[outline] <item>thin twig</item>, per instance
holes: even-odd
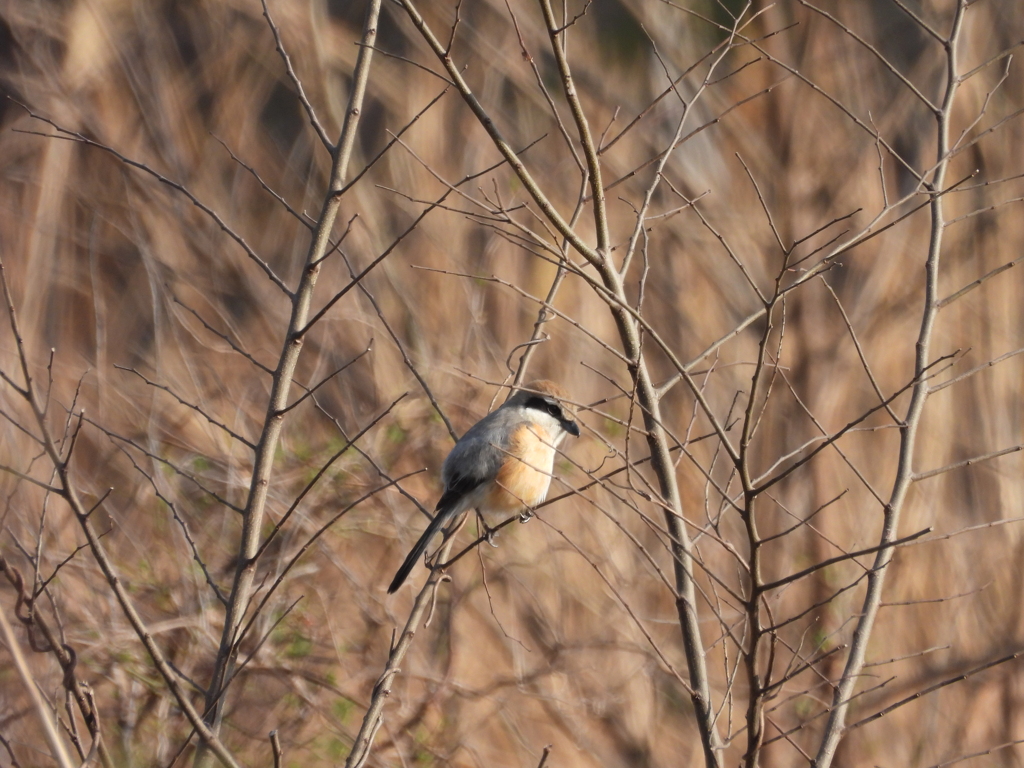
[[[1007,448],[973,457],[938,468],[913,474],[911,479],[915,482],[923,480],[958,469],[970,466],[1002,456],[1024,450],[1024,444],[1019,444]]]
[[[214,210],[204,203],[185,186],[161,174],[144,163],[132,159],[107,145],[89,138],[82,134],[65,128],[51,119],[36,113],[20,102],[14,102],[19,104],[32,118],[48,124],[57,131],[59,135],[39,134],[51,138],[59,138],[78,143],[101,150],[116,158],[120,162],[143,172],[186,197],[191,203],[209,217],[218,227],[241,247],[248,258],[260,267],[268,278],[288,297],[292,298],[292,292],[273,270],[240,235],[235,232]]]
[[[1017,659],[1024,656],[1024,650],[1019,650],[1012,653],[980,665],[955,676],[918,691],[871,715],[847,726],[848,732],[873,722],[887,715],[896,709],[921,698],[940,689],[965,680],[983,671]]]
[[[287,74],[296,89],[298,98],[309,119],[314,130],[329,153],[333,154],[335,149],[326,132],[319,120],[312,105],[307,97],[301,81],[293,68],[291,59],[284,47],[282,39],[278,28],[271,16],[266,0],[261,0],[264,15],[274,37],[276,49],[280,55],[285,65]]]

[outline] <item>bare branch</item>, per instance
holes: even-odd
[[[947,226],[949,226],[985,213],[990,212],[1009,204],[1024,202],[1024,196],[1005,200],[970,212],[955,218],[951,219],[947,222]]]
[[[424,469],[418,469],[395,478],[363,494],[336,513],[325,523],[319,527],[289,559],[254,610],[248,622],[239,634],[238,644],[241,644],[273,595],[297,563],[313,544],[339,520],[349,512],[367,500],[408,478],[424,472]]]
[[[276,729],[269,732],[269,737],[272,748],[274,768],[283,768],[283,753],[278,732]]]
[[[896,709],[952,684],[966,680],[983,671],[1017,659],[1024,655],[1024,650],[1019,650],[1002,657],[977,666],[954,677],[947,679],[921,690],[917,691],[911,695],[869,716],[847,726],[847,731],[851,731],[875,721],[887,715]]]
[[[264,540],[254,556],[257,560],[263,554],[305,497],[317,484],[336,461],[355,445],[357,441],[391,412],[398,403],[406,397],[408,393],[404,393],[369,421],[359,432],[347,440],[346,444],[332,455],[320,468],[304,487]],[[395,484],[399,480],[389,480],[389,485]]]
[[[1024,46],[1024,39],[1009,46],[974,68],[960,75],[959,79],[961,83],[969,79],[992,64],[1008,56],[1019,47]]]
[[[400,0],[408,16],[444,66],[468,105],[492,139],[495,145],[519,178],[542,211],[561,234],[572,243],[574,248],[583,256],[594,264],[599,260],[596,252],[582,240],[557,211],[484,109],[411,0]]]
[[[291,404],[285,408],[282,413],[286,413],[299,405],[306,399],[314,394],[317,390],[343,372],[349,367],[366,355],[372,350],[373,340],[371,339],[364,350],[337,369],[323,378],[311,388],[304,388],[305,392]]]
[[[676,146],[681,146],[697,135],[719,123],[732,112],[761,97],[769,94],[788,78],[779,80],[764,88],[734,103],[722,111],[714,118],[692,130],[674,142]],[[609,191],[633,177],[642,170],[662,160],[664,156],[664,151],[650,158],[606,186],[604,191]]]
[[[122,611],[152,659],[157,670],[172,693],[179,706],[201,737],[203,742],[227,768],[239,768],[238,764],[213,732],[206,726],[177,681],[176,676],[136,610],[126,589],[115,569],[90,521],[89,516],[70,477],[70,467],[62,457],[48,430],[44,406],[39,400],[30,375],[27,355],[2,261],[0,259],[0,279],[12,330],[15,337],[18,356],[26,383],[26,398],[44,441],[45,451],[60,482],[59,495],[68,503],[88,541],[93,556],[104,575]]]
[[[1024,450],[1024,444],[1019,444],[1014,446],[967,459],[957,462],[935,469],[917,473],[912,476],[912,480],[915,482],[923,480],[957,469],[970,466],[1002,456]]]
[[[440,205],[448,196],[450,192],[446,191],[439,200],[428,207],[394,240],[388,248],[372,261],[343,288],[338,292],[304,325],[292,333],[295,340],[300,339],[315,325],[323,318],[330,309],[354,287],[360,284],[364,277],[390,255],[393,251],[411,232],[415,230],[426,216]]]
[[[444,89],[432,99],[404,126],[398,131],[392,135],[392,139],[349,181],[334,195],[341,197],[359,181],[387,152],[400,138],[406,132],[447,93],[452,84]]]
[[[1020,522],[1024,522],[1024,516],[1017,516],[1019,517],[1006,518],[961,528],[949,533],[918,541],[907,546],[912,546],[920,544],[928,544],[952,538],[963,534]]]
[[[975,145],[987,136],[997,131],[1011,121],[1024,114],[1024,107],[1023,107],[1009,114],[984,131],[980,132],[970,141],[963,144],[959,144],[953,149],[949,151],[949,156],[952,157],[956,156]]]
[[[936,646],[909,654],[875,662],[866,662],[864,667],[868,668],[876,666],[880,666],[922,656],[936,651],[947,650],[952,646],[945,645],[943,646]]]
[[[0,605],[0,626],[7,648],[13,659],[15,668],[32,703],[39,723],[42,728],[52,756],[61,768],[73,768],[70,757],[50,715],[49,708],[43,700],[35,680],[28,666],[2,605]]]
[[[457,434],[447,415],[440,406],[425,378],[412,360],[398,335],[387,320],[382,309],[374,296],[361,281],[358,288],[371,304],[402,357],[403,361],[415,378],[436,412],[445,425],[453,441],[457,442],[458,438]],[[355,272],[347,256],[342,252],[343,257],[352,280],[356,277]]]
[[[904,0],[892,0],[892,2],[935,40],[945,46],[946,40],[909,7],[905,4]]]
[[[183,308],[199,321],[207,330],[220,338],[224,341],[237,353],[243,356],[256,367],[265,373],[273,375],[273,370],[258,361],[250,354],[243,349],[226,334],[219,331],[206,322],[198,312],[184,303],[177,296],[172,296],[172,301]]]
[[[1022,353],[1024,353],[1024,347],[1018,349],[1004,354],[975,367],[955,377],[930,387],[929,394],[932,394],[961,381],[981,371],[994,366],[999,363]]]
[[[584,112],[574,84],[565,50],[558,42],[558,38],[561,33],[555,19],[550,0],[540,0],[540,5],[552,44],[551,48],[562,80],[564,94],[569,104],[575,122],[586,161],[592,198],[594,202],[594,220],[597,237],[597,251],[602,258],[606,257],[610,242],[610,236],[601,167],[587,118]]]
[[[746,163],[739,153],[735,153],[736,158],[738,159],[754,189],[760,205],[781,252],[788,256],[789,251],[784,244],[778,230],[770,211],[758,184]]]
[[[339,192],[344,186],[368,80],[380,9],[380,0],[370,0],[366,9],[360,48],[353,76],[352,87],[340,137],[333,153],[331,173],[322,208],[311,238],[298,286],[293,296],[292,313],[274,376],[262,432],[256,448],[248,498],[243,515],[243,530],[238,546],[237,564],[217,655],[207,692],[206,709],[203,726],[211,735],[219,732],[223,710],[221,692],[232,677],[237,655],[237,640],[251,597],[255,577],[258,552],[271,475],[284,418],[280,413],[288,406],[289,394],[303,342],[301,331],[306,330],[314,290],[324,257],[331,245],[331,235],[341,202]],[[196,768],[206,768],[208,761],[205,754],[197,754]]]
[[[183,399],[167,386],[160,384],[149,379],[136,369],[115,364],[114,369],[133,373],[141,379],[148,385],[167,393],[181,404],[203,416],[209,423],[218,427],[232,437],[245,445],[252,450],[256,448],[255,444],[233,431],[229,427],[208,414],[200,407]]]
[[[275,191],[252,166],[241,160],[224,140],[215,135],[210,135],[222,146],[232,159],[236,163],[248,172],[266,192],[272,196],[291,216],[308,229],[313,229],[310,221],[291,206],[284,197]],[[264,3],[265,8],[265,0],[260,0]]]
[[[588,174],[588,170],[581,159],[575,145],[571,139],[559,112],[544,81],[543,76],[533,57],[529,52],[522,34],[518,21],[508,1],[506,0],[505,4],[517,35],[523,58],[529,63],[534,75],[535,81],[547,104],[549,109],[557,124],[559,131],[577,166],[582,174]]]
[[[4,472],[18,478],[26,481],[48,492],[60,495],[62,489],[57,487],[36,479],[30,476],[4,464],[0,464],[0,472]]]
[[[278,27],[270,15],[266,0],[261,0],[264,15],[271,30],[275,41],[275,46],[285,65],[287,74],[296,89],[298,98],[309,119],[314,130],[329,153],[333,154],[335,148],[318,118],[313,107],[305,93],[303,86],[292,65],[291,59],[284,47]]]
[[[190,481],[202,492],[226,507],[238,513],[242,513],[242,508],[232,503],[222,496],[204,485],[195,475],[185,471],[171,461],[164,457],[149,451],[130,438],[120,435],[104,427],[94,420],[86,418],[85,421],[108,437],[112,442],[116,441],[126,444],[151,459],[167,467],[176,474]]]
[[[938,108],[930,100],[877,49],[844,24],[834,16],[826,11],[815,6],[805,0],[797,0],[800,4],[823,17],[828,19],[839,28],[849,37],[871,52],[878,61],[890,72],[933,113],[938,113]]]
[[[836,443],[839,439],[876,412],[885,408],[906,391],[918,387],[922,379],[915,378],[897,390],[888,398],[881,403],[865,411],[861,415],[847,423],[844,427],[828,436],[810,452],[778,474],[766,479],[764,478],[775,466],[789,458],[790,454],[785,455],[778,459],[772,467],[760,477],[753,479],[753,493],[759,494],[771,487],[811,460],[819,453],[827,447]],[[932,363],[934,365],[950,357],[946,356]],[[804,450],[802,445],[798,450]]]
[[[561,530],[542,518],[538,518],[549,528],[556,533],[590,565],[650,645],[666,669],[691,696],[695,695],[687,681],[664,654],[654,638],[643,624],[630,605],[621,593],[602,571],[595,562],[584,553],[574,541]]]
[[[908,536],[879,545],[834,557],[778,580],[762,585],[758,591],[765,592],[777,589],[807,576],[829,566],[868,554],[874,553],[886,547],[894,547],[917,539],[933,531],[932,527],[928,527]]]
[[[931,222],[928,253],[925,268],[925,298],[921,316],[921,324],[915,348],[915,383],[901,431],[898,465],[889,500],[885,508],[880,544],[868,582],[863,604],[842,676],[833,694],[833,705],[815,761],[816,768],[830,768],[842,735],[849,730],[845,725],[851,696],[862,669],[875,618],[880,606],[886,571],[894,555],[900,516],[907,492],[914,479],[913,466],[914,446],[928,393],[928,384],[923,375],[930,365],[930,346],[937,313],[939,271],[945,219],[942,196],[933,196],[930,201]],[[967,5],[966,0],[958,1],[945,50],[946,54],[946,86],[937,120],[936,137],[936,166],[929,189],[942,190],[950,156],[950,125],[958,83],[959,44]]]
[[[58,138],[78,143],[104,151],[122,163],[141,171],[186,197],[191,203],[209,217],[218,227],[241,247],[249,259],[259,266],[265,274],[285,295],[292,297],[291,291],[264,260],[250,247],[246,241],[224,222],[222,218],[211,208],[204,203],[183,185],[161,174],[144,163],[134,160],[119,152],[112,147],[65,128],[49,118],[36,113],[23,104],[18,103],[33,119],[46,123],[55,129],[59,135],[39,134],[53,138]]]
[[[418,627],[431,605],[442,580],[446,578],[442,569],[431,569],[425,583],[416,597],[408,619],[396,643],[394,640],[384,669],[373,688],[370,702],[344,768],[354,768],[365,763],[369,756],[375,735],[381,724],[384,704],[391,692],[390,687],[394,679],[400,671],[400,665],[410,647]],[[446,532],[446,537],[436,557],[442,561],[448,557],[454,538],[453,534],[461,523],[456,522],[453,529]]]
[[[842,316],[845,325],[855,346],[858,356],[879,401],[885,404],[885,409],[895,424],[899,424],[902,422],[889,405],[886,400],[867,360],[859,339],[854,329],[850,319],[838,296],[825,278],[821,275],[821,281],[833,299]]]
[[[156,497],[162,501],[171,511],[173,517],[182,531],[184,537],[191,550],[193,559],[201,570],[207,583],[220,603],[225,606],[229,603],[220,588],[213,579],[205,562],[201,557],[197,546],[185,521],[178,512],[176,505],[159,490],[155,480],[149,473],[142,469],[124,446],[117,445],[132,464],[134,468],[148,480]]]
[[[1024,743],[1024,738],[1010,741],[979,751],[963,755],[932,766],[932,768],[944,768],[951,765],[981,756],[989,755],[1006,748]]]

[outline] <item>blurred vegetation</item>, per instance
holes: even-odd
[[[99,150],[53,137],[19,102],[188,188],[293,286],[309,243],[303,216],[317,213],[331,165],[294,94],[258,1],[0,0],[0,191],[0,250],[39,381],[44,381],[51,347],[54,419],[76,399],[91,422],[80,435],[74,476],[92,502],[114,487],[102,511],[105,541],[153,634],[186,680],[208,680],[224,617],[167,504],[189,529],[216,583],[230,586],[241,518],[208,492],[241,507],[248,491],[251,450],[131,370],[201,406],[246,440],[256,441],[265,416],[270,377],[229,348],[220,332],[264,366],[275,367],[291,305],[221,228],[176,191]],[[534,765],[551,743],[550,766],[687,765],[702,759],[689,697],[622,606],[625,602],[671,665],[685,671],[674,600],[651,564],[672,568],[661,537],[607,490],[559,502],[458,563],[401,670],[370,765]],[[402,356],[408,356],[460,433],[493,406],[512,350],[531,336],[538,306],[500,284],[427,270],[499,277],[543,298],[556,270],[466,213],[470,203],[451,195],[363,283],[403,347],[399,349],[367,295],[353,290],[306,339],[297,379],[310,386],[373,346],[288,418],[276,462],[269,511],[276,521],[325,460],[401,395],[409,394],[331,468],[263,558],[259,577],[269,586],[308,537],[337,512],[390,477],[426,468],[401,487],[431,509],[451,436]],[[345,756],[410,596],[384,594],[392,573],[426,521],[406,496],[392,488],[353,508],[305,553],[257,624],[242,657],[268,636],[230,691],[222,738],[246,765],[270,765],[267,732],[278,730],[288,765],[335,764]],[[721,64],[725,77],[695,103],[691,129],[708,123],[673,156],[665,176],[701,213],[730,243],[759,285],[769,286],[779,263],[775,238],[737,153],[756,179],[782,241],[790,243],[855,210],[852,218],[808,242],[801,256],[844,229],[863,226],[889,196],[907,193],[914,179],[842,111],[765,56],[740,48]],[[1024,538],[1015,519],[1024,516],[1020,452],[913,485],[901,530],[974,531],[901,550],[891,568],[868,662],[907,659],[867,669],[852,721],[1024,644]],[[779,382],[755,441],[764,467],[819,433],[807,410],[832,432],[878,402],[827,281],[843,306],[883,393],[909,382],[920,318],[929,221],[922,212],[845,255],[835,267],[787,300]],[[38,609],[53,614],[99,704],[104,737],[118,764],[170,766],[189,731],[86,552],[66,563]],[[723,36],[702,15],[724,24],[739,2],[634,2],[598,0],[570,31],[569,50],[593,129],[612,137]],[[501,159],[457,94],[448,92],[345,195],[336,235],[356,272],[380,255],[444,189],[419,160],[453,184]],[[894,475],[898,430],[881,414],[775,490],[761,527],[770,536],[844,491],[813,523],[767,547],[766,577],[774,579],[877,541],[881,518],[868,484],[884,495]],[[764,12],[751,28],[766,49],[832,95],[920,169],[934,162],[934,117],[868,49],[798,2],[783,1]],[[1024,668],[1013,662],[934,693],[846,736],[837,765],[929,765],[1024,737]],[[469,83],[564,213],[577,202],[579,179],[502,0],[465,0],[453,52]],[[644,315],[690,360],[760,306],[710,229],[688,208],[650,225]],[[1021,179],[985,184],[1024,173],[1022,122],[1012,119],[953,159],[949,184],[975,173],[968,190],[947,195],[951,218],[998,205],[948,228],[939,295],[945,296],[1022,254]],[[1018,355],[936,394],[928,403],[914,467],[922,471],[1022,443],[1022,358]],[[571,324],[553,319],[530,373],[564,382],[580,403],[602,403],[567,452],[577,466],[594,471],[627,436],[629,375],[620,360]],[[271,0],[270,7],[303,85],[331,137],[341,128],[364,2]],[[404,58],[438,69],[400,7],[385,4],[353,168],[369,162],[446,84]],[[935,355],[961,352],[952,376],[1024,347],[1024,277],[1012,269],[942,310]],[[0,553],[24,572],[46,578],[83,540],[67,508],[6,474],[0,480]],[[823,3],[934,99],[944,85],[942,49],[888,0]],[[692,441],[678,471],[701,557],[735,581],[720,546],[741,524],[722,516],[701,466],[724,482],[713,440]],[[995,64],[963,84],[953,129],[975,137],[1024,106],[1024,74],[1018,61]],[[0,766],[46,764],[22,691],[0,650]],[[1024,19],[1015,0],[973,3],[961,57],[966,71],[1024,38]],[[602,157],[607,184],[624,177],[670,142],[680,110],[673,94]],[[701,373],[709,401],[722,416],[747,387],[761,329],[756,323],[722,348]],[[862,597],[856,587],[786,628],[785,643],[810,655],[846,644]],[[843,654],[833,654],[787,688],[771,718],[786,729],[828,706]],[[779,617],[819,602],[868,568],[869,560],[843,562],[784,590],[772,607]],[[605,307],[580,280],[568,278],[553,305],[617,349],[617,333]],[[557,93],[558,75],[533,3],[511,3],[544,80]],[[648,177],[643,170],[609,191],[615,233],[628,233]],[[667,428],[692,440],[709,431],[681,387],[666,400]],[[39,471],[35,447],[9,420],[0,425],[0,463]],[[467,195],[521,202],[525,190],[505,167],[465,185]],[[815,742],[812,727],[765,749],[764,766],[798,765]],[[717,697],[729,686],[717,622],[703,625]],[[341,253],[326,264],[316,291],[320,303],[350,282]],[[45,693],[60,703],[61,671],[48,655],[30,659]],[[938,30],[948,26],[952,2],[907,2]],[[421,4],[435,28],[450,28],[454,3]],[[1009,747],[982,759],[1008,767],[1024,763],[1024,748]],[[8,331],[0,333],[0,368],[15,371],[16,349]],[[683,205],[665,184],[652,201],[655,214]],[[565,461],[557,470],[570,487],[587,478]],[[25,419],[9,389],[0,389],[3,411]],[[657,380],[669,379],[672,366],[655,356]],[[9,610],[15,593],[0,581],[0,599]],[[678,86],[689,99],[702,73]],[[740,739],[727,750],[730,765],[741,758]]]

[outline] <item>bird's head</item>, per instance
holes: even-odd
[[[570,401],[568,394],[562,387],[549,380],[538,380],[529,383],[517,392],[506,402],[504,406],[519,406],[529,410],[534,410],[555,421],[561,430],[576,437],[580,437],[580,430],[575,418],[576,409]]]

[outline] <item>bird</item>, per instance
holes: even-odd
[[[579,438],[580,432],[567,391],[550,380],[536,380],[517,391],[502,405],[472,426],[457,442],[443,463],[441,473],[444,490],[436,506],[434,517],[402,563],[387,590],[390,595],[400,588],[425,551],[434,535],[464,512],[474,509],[479,513],[527,514],[545,499],[550,485],[556,450],[567,434]]]

